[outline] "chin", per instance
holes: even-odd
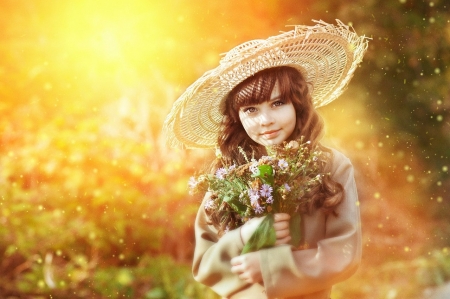
[[[264,142],[263,145],[266,146],[271,146],[280,144],[284,141],[283,140],[279,141],[280,140],[268,140]]]

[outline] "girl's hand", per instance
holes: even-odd
[[[276,235],[276,240],[275,245],[279,245],[288,244],[291,239],[290,233],[289,226],[290,215],[285,213],[275,213],[274,216],[274,227]],[[256,217],[251,219],[247,222],[241,227],[241,237],[244,244],[246,244],[255,231],[262,221],[263,221],[264,217]]]
[[[237,274],[239,278],[248,283],[257,283],[262,282],[262,277],[260,261],[260,252],[251,252],[231,259],[231,272]],[[290,215],[285,213],[276,213],[274,216],[274,227],[276,235],[276,240],[275,245],[280,245],[289,244],[291,239],[289,225]],[[244,244],[246,244],[264,218],[265,217],[256,217],[251,219],[241,227],[241,237]]]
[[[263,281],[262,276],[260,262],[260,252],[252,252],[239,256],[235,257],[231,259],[231,272],[237,274],[240,279],[248,283],[258,283]]]
[[[289,225],[290,215],[285,213],[278,213],[274,214],[274,227],[276,234],[276,240],[275,245],[281,245],[288,244],[291,240]]]

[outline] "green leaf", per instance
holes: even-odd
[[[296,248],[300,245],[301,239],[302,238],[301,233],[301,215],[298,213],[294,213],[295,214],[291,215],[290,222],[290,224],[291,244]]]
[[[276,239],[275,230],[273,226],[274,222],[274,214],[268,214],[264,219],[259,226],[255,231],[249,240],[245,245],[241,253],[242,254],[257,251],[261,249],[274,246]]]
[[[263,182],[270,185],[271,186],[273,186],[274,182],[273,169],[271,165],[259,165],[258,167],[258,171],[257,173],[252,175],[252,177],[256,177],[260,178]]]
[[[247,208],[244,204],[242,204],[239,200],[234,197],[233,197],[226,195],[225,197],[224,195],[223,201],[227,202],[236,212],[241,213],[245,212]]]

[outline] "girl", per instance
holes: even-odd
[[[289,214],[279,213],[274,215],[276,246],[241,255],[241,251],[263,219],[262,217],[252,219],[239,228],[229,231],[218,220],[219,216],[205,208],[204,204],[211,194],[206,194],[198,212],[195,224],[196,243],[193,262],[193,275],[196,280],[208,286],[225,298],[285,298],[324,299],[329,298],[332,285],[350,277],[356,270],[361,258],[361,233],[357,193],[350,161],[338,151],[326,148],[319,144],[323,129],[323,122],[314,108],[337,98],[348,82],[367,47],[365,39],[358,37],[339,21],[337,27],[322,22],[312,27],[302,27],[268,40],[272,47],[259,47],[259,42],[252,42],[239,46],[228,53],[216,71],[206,73],[177,101],[165,124],[165,130],[173,139],[171,144],[182,143],[189,147],[206,147],[207,141],[221,148],[222,160],[229,165],[245,163],[243,156],[236,150],[239,146],[249,155],[257,159],[266,154],[265,147],[296,139],[303,135],[313,146],[318,145],[326,154],[323,172],[331,173],[323,182],[322,187],[314,191],[313,199],[302,215],[302,245],[298,248],[290,247]],[[319,62],[322,58],[311,53],[321,53],[321,49],[329,62],[327,66]],[[308,47],[308,43],[316,45],[322,42],[322,47],[313,51]],[[316,62],[313,67],[304,60],[312,57]],[[341,50],[346,59],[336,59]],[[219,161],[214,164],[215,170],[223,165]],[[338,75],[326,72],[336,68]],[[346,52],[348,44],[352,44],[352,51]],[[314,33],[321,33],[320,37],[314,38]],[[211,131],[216,141],[211,142]],[[297,47],[294,55],[292,49],[293,45]],[[211,121],[216,116],[220,121]]]

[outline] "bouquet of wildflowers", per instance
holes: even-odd
[[[220,215],[220,221],[229,230],[237,228],[253,217],[267,216],[247,243],[242,253],[254,251],[274,245],[276,237],[273,227],[273,213],[287,213],[291,215],[290,226],[292,245],[299,247],[301,237],[300,232],[301,212],[306,210],[306,206],[311,199],[310,192],[321,185],[324,173],[320,173],[323,153],[316,147],[312,149],[309,141],[305,142],[302,137],[299,140],[295,140],[267,148],[268,155],[262,157],[258,160],[248,158],[243,150],[239,148],[240,152],[245,157],[246,163],[242,165],[227,165],[217,170],[215,174],[202,174],[196,178],[192,177],[189,183],[191,193],[204,192],[208,191],[212,194],[203,207],[211,214]]]

